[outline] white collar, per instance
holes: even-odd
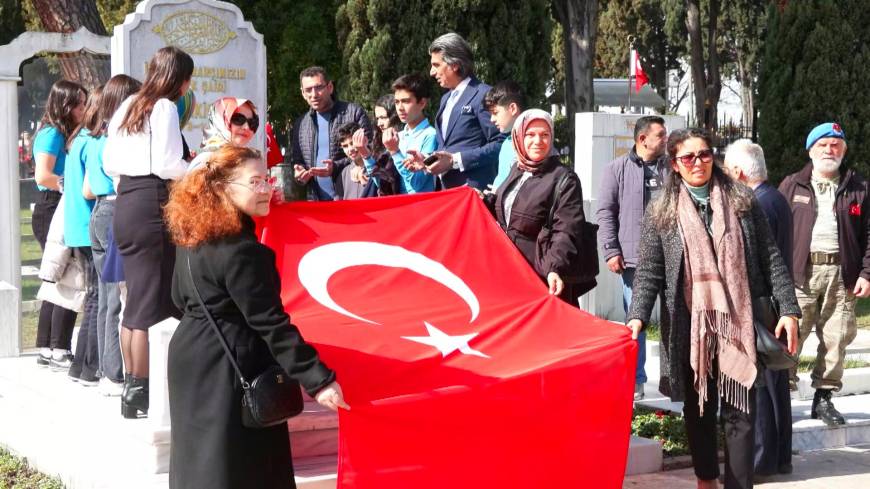
[[[469,84],[471,80],[471,77],[467,77],[461,81],[453,90],[452,92],[453,92],[457,93],[456,97],[459,98],[462,94]]]

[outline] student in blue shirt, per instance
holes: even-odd
[[[434,177],[421,166],[412,162],[412,153],[431,154],[437,149],[437,137],[435,129],[426,118],[424,112],[430,96],[428,79],[418,73],[400,76],[392,85],[397,113],[400,119],[406,126],[397,134],[389,130],[385,132],[384,145],[390,152],[401,177],[400,193],[413,193],[433,191],[435,187]]]
[[[98,285],[91,246],[89,224],[94,203],[93,195],[89,192],[85,195],[85,161],[89,154],[89,147],[95,141],[88,128],[93,125],[99,114],[99,106],[102,94],[102,86],[91,91],[86,107],[82,122],[75,130],[68,144],[68,154],[65,162],[64,223],[64,244],[75,251],[82,259],[86,289],[84,304],[84,314],[79,331],[74,357],[68,371],[68,376],[81,385],[96,386],[99,380],[99,369],[97,335],[98,298]]]
[[[500,131],[508,135],[502,144],[499,154],[498,173],[492,185],[492,190],[494,193],[507,178],[516,157],[511,134],[514,123],[519,114],[523,112],[525,105],[522,91],[518,84],[509,80],[505,80],[496,84],[484,97],[484,106],[491,115],[491,121]]]
[[[66,142],[82,119],[87,93],[79,84],[61,79],[52,86],[46,104],[45,112],[40,122],[41,126],[34,139],[33,154],[35,165],[35,179],[39,190],[32,217],[32,224],[34,236],[44,251],[51,220],[60,201],[66,154]],[[36,347],[40,349],[36,364],[60,370],[69,369],[72,360],[71,339],[77,313],[43,300],[37,326]]]
[[[102,273],[109,243],[109,231],[112,225],[115,211],[116,192],[113,180],[106,175],[103,166],[103,151],[107,139],[106,134],[108,124],[112,116],[124,100],[138,92],[141,86],[140,82],[126,75],[116,75],[109,80],[103,88],[98,117],[87,122],[92,139],[88,145],[85,157],[85,194],[92,194],[96,200],[89,223],[89,233],[98,285],[97,343],[99,366],[102,377],[100,381],[100,389],[103,394],[109,396],[120,396],[124,380],[123,365],[118,330],[121,311],[121,292],[119,283],[106,281]]]

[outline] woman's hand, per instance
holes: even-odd
[[[560,276],[555,272],[550,272],[547,276],[547,281],[549,288],[549,293],[552,295],[560,295],[564,288],[564,283]]]
[[[332,410],[337,411],[339,407],[350,411],[350,406],[345,402],[341,388],[338,382],[333,382],[317,393],[315,399],[319,404]]]
[[[788,351],[791,355],[795,355],[797,351],[798,337],[798,319],[792,316],[782,316],[779,320],[775,329],[775,337],[780,338],[783,330],[785,330],[787,338],[787,343]]]
[[[633,319],[624,325],[631,330],[632,334],[632,339],[637,340],[639,333],[642,329],[643,325],[642,321],[638,319]]]

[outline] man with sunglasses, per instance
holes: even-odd
[[[296,121],[293,128],[291,143],[290,161],[294,166],[294,174],[297,181],[307,187],[308,200],[323,201],[336,200],[336,183],[344,166],[333,164],[345,157],[341,147],[338,132],[341,127],[349,123],[356,123],[363,129],[368,140],[372,139],[372,126],[364,109],[356,104],[337,100],[333,98],[334,87],[324,68],[317,66],[305,68],[300,74],[301,94],[311,109]]]
[[[620,275],[623,282],[623,306],[627,313],[632,297],[632,286],[638,258],[637,247],[640,240],[642,222],[645,210],[650,201],[659,193],[666,175],[670,172],[666,153],[667,133],[664,119],[657,116],[646,116],[638,119],[634,128],[634,146],[628,153],[613,160],[608,164],[602,176],[597,217],[599,228],[598,236],[608,267],[612,272]],[[644,385],[647,379],[645,371],[645,332],[641,332],[638,338],[638,355],[634,400],[641,400],[644,396]]]
[[[847,148],[844,131],[838,123],[828,122],[815,127],[807,136],[806,147],[811,161],[801,170],[785,178],[779,188],[789,203],[793,217],[793,274],[797,298],[802,311],[798,353],[807,337],[814,329],[819,342],[815,365],[811,378],[815,393],[810,416],[833,426],[846,424],[843,416],[833,405],[830,394],[841,389],[846,347],[853,341],[857,333],[855,310],[857,299],[870,296],[870,225],[867,214],[870,210],[870,193],[867,180],[853,169],[842,164]],[[792,372],[792,382],[797,382],[796,372]]]

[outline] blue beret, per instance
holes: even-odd
[[[809,150],[819,139],[826,138],[837,138],[845,140],[845,136],[844,132],[839,124],[834,122],[827,123],[824,123],[817,126],[811,131],[807,137],[806,144],[806,150]]]

